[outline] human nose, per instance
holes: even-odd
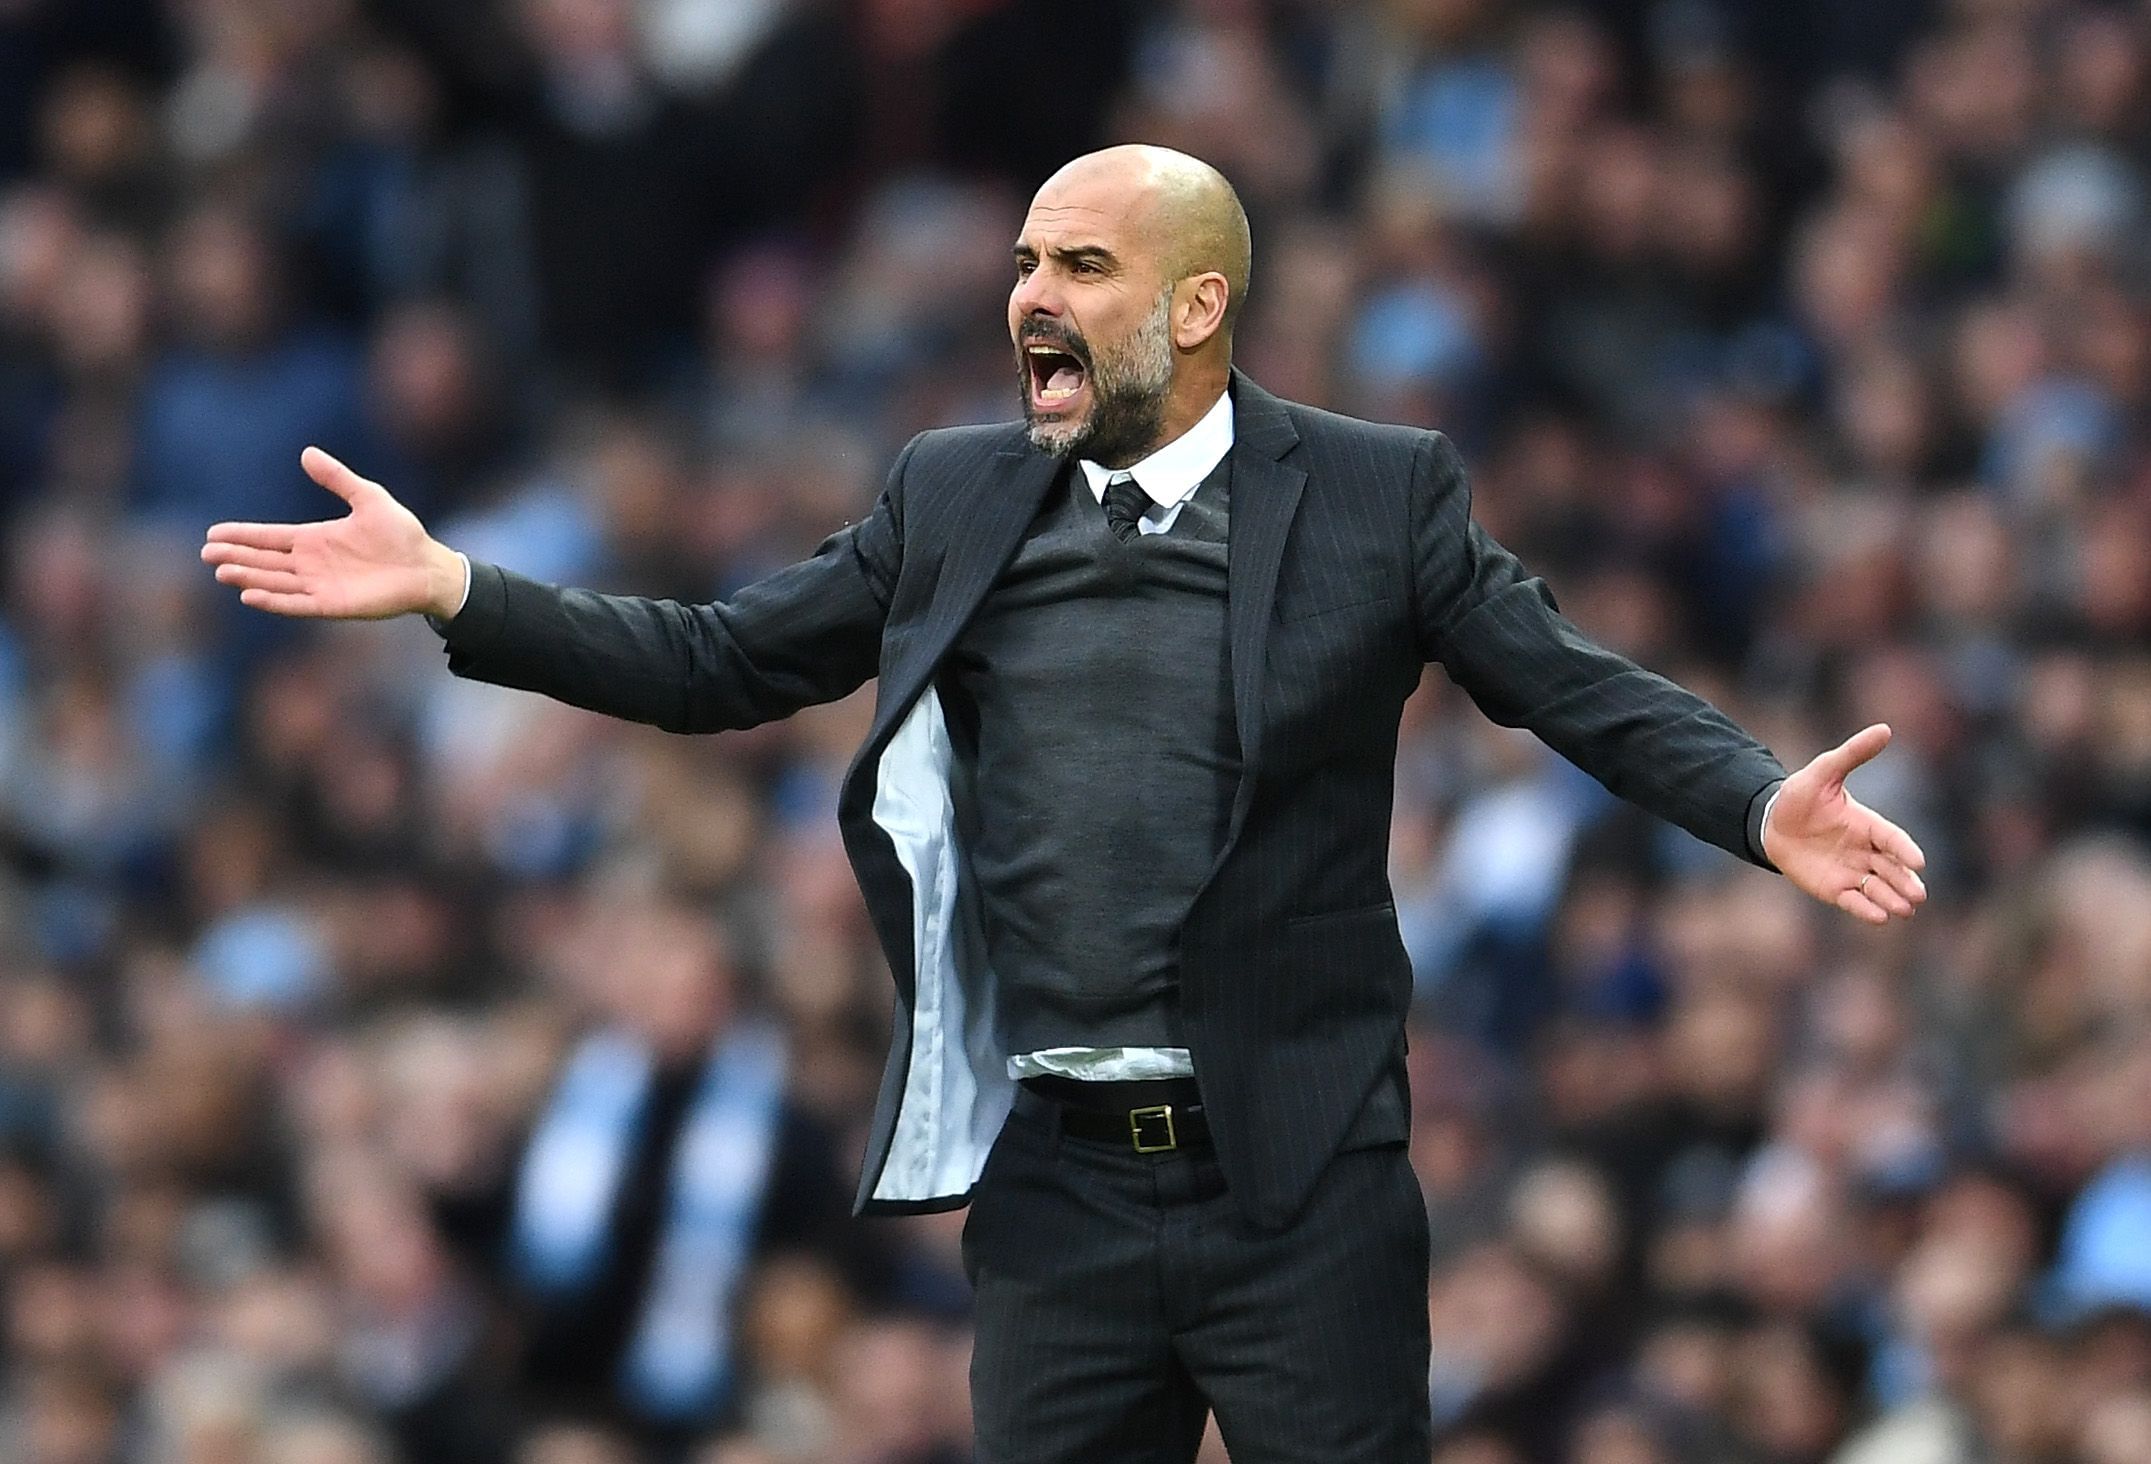
[[[1012,312],[1019,321],[1037,315],[1059,317],[1063,308],[1056,289],[1045,279],[1042,271],[1034,269],[1019,279],[1012,292],[1011,301]]]

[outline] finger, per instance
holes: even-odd
[[[241,592],[241,602],[248,607],[288,616],[318,618],[323,612],[312,598],[303,594],[280,592],[264,588],[247,588]]]
[[[226,522],[214,525],[207,531],[207,542],[212,543],[231,543],[266,549],[288,550],[296,544],[298,525],[237,522]]]
[[[218,543],[205,545],[201,554],[204,561],[213,565],[237,564],[260,569],[291,569],[294,557],[286,552],[261,549],[243,545]]]
[[[1849,887],[1840,893],[1834,902],[1837,908],[1871,925],[1886,925],[1889,919],[1887,912],[1866,895],[1856,888]]]
[[[299,593],[303,587],[300,577],[292,572],[257,568],[243,565],[227,564],[218,567],[215,577],[221,583],[233,586],[245,591],[258,589],[280,593]]]
[[[385,491],[377,484],[363,478],[330,454],[317,447],[309,446],[301,453],[301,466],[316,483],[353,505],[369,494]]]
[[[1859,891],[1872,903],[1894,917],[1908,920],[1915,912],[1915,904],[1882,877],[1876,875],[1865,879],[1863,888]]]
[[[1913,906],[1924,903],[1927,897],[1925,886],[1917,874],[1885,855],[1879,854],[1874,858],[1872,872],[1875,877],[1869,888],[1885,884]]]
[[[1884,853],[1910,871],[1923,870],[1926,862],[1924,854],[1918,845],[1903,829],[1886,819],[1876,816],[1875,826],[1870,835],[1872,842]]]
[[[1891,728],[1878,722],[1855,734],[1837,747],[1820,755],[1815,761],[1833,780],[1842,781],[1849,773],[1878,755],[1892,738]]]

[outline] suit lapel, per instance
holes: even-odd
[[[917,642],[890,671],[890,683],[879,700],[876,725],[868,747],[875,746],[891,732],[927,684],[951,644],[970,621],[993,584],[1013,556],[1063,465],[1058,459],[1026,445],[1004,448],[980,468],[981,484],[964,496],[969,503],[966,519],[951,536],[935,591]]]
[[[1278,461],[1300,441],[1283,404],[1236,371],[1233,376],[1235,420],[1228,558],[1228,627],[1235,719],[1244,767],[1220,861],[1235,841],[1251,800],[1264,730],[1263,704],[1268,634],[1284,550],[1307,478],[1305,471]]]

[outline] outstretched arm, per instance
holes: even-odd
[[[896,494],[908,448],[870,517],[828,538],[814,557],[746,588],[726,603],[695,605],[547,586],[483,563],[466,565],[387,492],[315,448],[301,457],[307,473],[350,505],[345,517],[306,524],[218,524],[201,554],[250,606],[289,616],[380,619],[407,613],[429,614],[442,626],[455,674],[544,694],[589,709],[678,731],[711,731],[747,726],[846,695],[876,673],[882,629],[902,554]]]
[[[1768,751],[1705,700],[1589,639],[1560,613],[1548,588],[1470,519],[1470,489],[1460,458],[1446,439],[1431,433],[1418,450],[1413,486],[1415,601],[1422,647],[1497,723],[1527,728],[1617,794],[1731,852],[1776,868],[1803,891],[1873,924],[1911,915],[1926,894],[1917,874],[1925,859],[1906,833],[1844,793],[1844,776],[1887,744],[1888,728],[1872,727],[1790,776]]]

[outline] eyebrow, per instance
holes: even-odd
[[[1099,245],[1052,246],[1044,252],[1061,262],[1066,263],[1094,261],[1111,268],[1118,268],[1120,260],[1108,249]],[[1039,251],[1026,243],[1018,242],[1012,252],[1015,259],[1021,261],[1039,257]]]

